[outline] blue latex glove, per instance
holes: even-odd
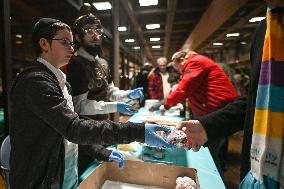
[[[129,108],[133,108],[133,106],[122,102],[118,102],[117,105],[117,111],[123,114],[128,115],[132,115],[138,112],[139,111],[134,110],[130,110]]]
[[[141,87],[131,90],[129,90],[127,94],[127,97],[131,99],[142,99],[144,98],[143,91],[143,87]]]
[[[132,99],[126,102],[127,104],[132,105],[139,104],[139,100],[137,99]]]
[[[156,134],[156,131],[168,131],[172,129],[170,127],[166,127],[155,124],[146,124],[145,127],[145,143],[150,146],[161,148],[171,148],[176,147],[172,144],[167,143],[164,139]]]
[[[124,168],[124,165],[125,163],[121,153],[117,150],[112,150],[112,151],[109,157],[109,161],[114,161],[118,162],[119,168],[122,169]]]

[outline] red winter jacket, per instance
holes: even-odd
[[[149,77],[149,86],[148,84],[149,99],[157,99],[159,100],[164,99],[163,88],[162,75],[161,77],[160,72],[158,68],[156,68],[155,71],[152,72]]]
[[[166,100],[165,107],[169,108],[183,101],[188,98],[190,103],[190,107],[193,113],[195,118],[209,113],[219,109],[223,107],[230,102],[237,98],[237,94],[228,78],[222,70],[218,66],[215,62],[204,56],[195,54],[192,54],[185,58],[184,63],[182,70],[182,78],[179,84],[177,89],[169,94]]]

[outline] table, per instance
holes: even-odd
[[[178,148],[174,149],[166,149],[165,154],[165,158],[158,160],[154,158],[150,157],[145,161],[161,163],[173,164],[179,166],[195,168],[197,172],[201,189],[225,189],[225,186],[221,178],[217,169],[210,153],[207,147],[202,147],[198,152],[194,152],[191,150],[186,150]],[[148,117],[143,107],[138,112],[129,119],[129,121],[134,122],[142,122]],[[81,176],[79,179],[79,182],[83,180],[89,176],[99,163],[94,162]],[[170,121],[176,120],[179,121],[183,120],[183,118],[178,116],[165,116]],[[142,148],[137,150],[137,157],[140,157],[140,159],[143,159],[141,155],[143,152]]]

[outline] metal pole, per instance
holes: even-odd
[[[127,84],[128,82],[127,89],[131,88],[129,87],[130,85],[130,75],[129,77],[130,72],[129,63],[130,65],[129,55],[129,53],[127,57],[127,62],[126,66],[127,70],[127,82],[128,80]]]
[[[10,116],[9,111],[10,113],[10,106],[8,92],[10,88],[12,79],[11,62],[11,43],[10,18],[10,0],[3,0],[0,2],[1,18],[0,39],[0,45],[1,43],[0,50],[1,63],[2,81],[4,105],[4,135],[8,135],[9,131]]]
[[[124,90],[125,90],[125,84],[126,80],[125,73],[125,59],[124,52],[122,52],[121,57],[121,71],[122,69],[121,75],[121,79],[120,77],[121,81],[121,85],[120,88]]]
[[[119,71],[118,73],[119,67],[120,56],[119,47],[119,33],[118,29],[119,23],[119,0],[112,0],[112,12],[113,30],[113,48],[112,53],[113,51],[112,61],[111,61],[113,65],[112,64],[113,71],[112,73],[113,77],[113,81],[115,85],[115,86],[119,87],[120,82],[119,81]],[[115,113],[113,117],[113,121],[118,121],[119,119],[119,114],[117,113]]]
[[[113,29],[113,55],[112,59],[113,67],[113,79],[114,83],[118,88],[119,86],[119,73],[118,75],[120,57],[119,50],[119,32],[117,28],[118,28],[119,22],[119,0],[112,0],[112,11]]]

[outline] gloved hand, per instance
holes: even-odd
[[[162,137],[157,135],[156,132],[157,131],[168,131],[172,129],[170,127],[166,127],[155,124],[146,124],[145,127],[145,143],[150,146],[161,148],[171,148],[175,147],[175,146],[166,142]]]
[[[124,168],[124,165],[125,163],[121,153],[117,150],[112,150],[112,151],[109,157],[109,161],[114,161],[118,162],[119,168],[122,169]]]
[[[127,97],[131,99],[142,99],[144,98],[143,91],[143,87],[141,87],[131,90],[129,90],[127,94]]]
[[[139,100],[137,99],[132,99],[126,102],[127,104],[132,105],[139,104]]]
[[[123,114],[128,115],[132,115],[138,112],[139,111],[129,109],[134,107],[130,105],[122,102],[118,102],[117,105],[117,111]]]

